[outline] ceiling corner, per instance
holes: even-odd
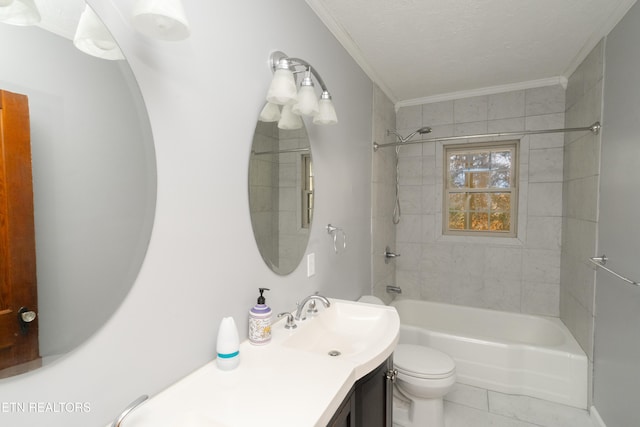
[[[337,21],[334,17],[319,0],[305,0],[308,5],[349,54],[361,68],[364,72],[382,91],[390,100],[394,104],[399,100],[388,86],[381,80],[372,67],[365,58],[360,49],[349,34]]]

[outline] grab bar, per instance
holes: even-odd
[[[608,259],[604,253],[601,257],[592,257],[588,259],[598,267],[610,273],[616,277],[626,282],[636,286],[640,286],[640,283],[639,283],[621,275],[610,269],[604,266]]]

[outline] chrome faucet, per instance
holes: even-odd
[[[307,302],[316,300],[321,301],[326,308],[330,307],[331,304],[329,300],[325,297],[317,294],[313,294],[305,298],[298,304],[295,316],[295,320],[303,320],[306,318],[304,317],[301,318],[305,305],[307,304]]]
[[[115,419],[110,427],[120,427],[125,417],[134,409],[148,399],[148,395],[142,395],[125,408],[119,415],[116,420]]]

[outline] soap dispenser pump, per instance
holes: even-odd
[[[251,344],[258,345],[263,345],[269,343],[271,339],[271,323],[272,311],[270,307],[266,305],[266,301],[263,292],[271,289],[265,288],[259,288],[260,295],[257,300],[257,304],[249,311],[249,340]]]

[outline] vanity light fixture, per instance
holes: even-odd
[[[263,108],[259,116],[259,120],[263,122],[276,122],[280,120],[281,116],[280,110],[278,105],[268,102]]]
[[[181,0],[135,0],[133,5],[132,20],[133,26],[141,33],[150,37],[165,41],[176,41],[186,39],[190,34],[190,28]]]
[[[299,129],[303,127],[303,123],[301,117],[297,114],[292,111],[292,105],[284,105],[282,108],[281,117],[278,123],[278,129],[290,130]]]
[[[302,120],[295,120],[288,114],[292,113],[297,116],[304,115],[313,117],[313,123],[323,125],[337,123],[337,115],[328,90],[324,82],[313,66],[302,59],[289,57],[281,51],[271,53],[270,60],[270,65],[274,75],[268,90],[266,99],[268,103],[261,113],[260,118],[267,117],[264,111],[268,108],[272,111],[271,104],[283,106],[280,119],[273,119],[274,114],[271,121],[279,120],[278,127],[282,129],[296,129],[302,126]],[[305,73],[298,91],[296,87],[295,73]],[[313,77],[321,88],[321,95],[319,101],[315,91]]]
[[[35,25],[40,22],[41,18],[40,14],[33,0],[0,0],[0,22],[14,25],[23,26]]]
[[[104,24],[89,5],[86,5],[79,21],[73,41],[75,47],[85,53],[102,59],[115,60],[123,60],[124,56],[119,48],[117,44]]]

